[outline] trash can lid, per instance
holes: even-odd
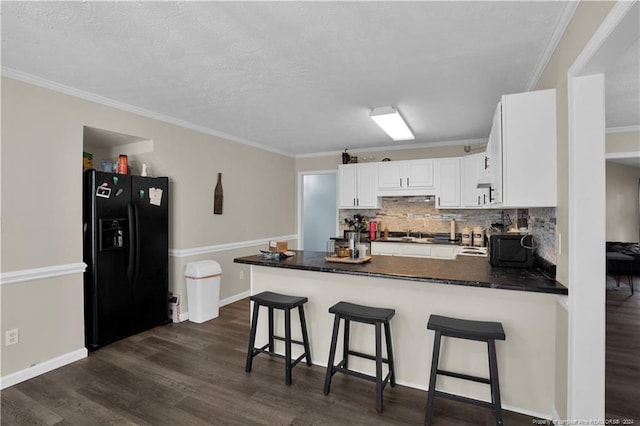
[[[221,267],[219,263],[215,261],[211,260],[205,260],[201,261],[193,262],[186,264],[185,277],[192,278],[203,278],[208,277],[212,275],[221,274]]]

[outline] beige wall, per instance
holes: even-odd
[[[84,125],[153,140],[154,151],[134,158],[150,165],[155,175],[170,177],[170,249],[179,250],[246,242],[295,233],[295,163],[294,159],[56,92],[7,78],[2,79],[2,273],[7,273],[82,262],[81,162]],[[64,276],[2,285],[2,336],[8,328],[21,328],[20,344],[3,349],[1,371],[2,377],[49,359],[84,348],[81,273]],[[242,280],[232,262],[235,251],[223,250],[196,256],[172,257],[170,264],[170,288],[183,296],[183,312],[189,310],[182,276],[186,262],[208,258],[221,261],[223,268],[221,299],[249,291],[248,276]],[[213,215],[213,192],[218,171],[222,173],[225,198],[223,215]],[[40,306],[46,301],[47,309],[31,310],[30,306]],[[256,252],[257,246],[240,252]]]
[[[622,165],[608,161],[606,166],[606,241],[634,242],[639,242],[640,222],[639,187],[640,175],[640,168]]]
[[[606,142],[605,149],[607,154],[633,152],[640,152],[640,132],[622,132],[618,133],[606,133]]]

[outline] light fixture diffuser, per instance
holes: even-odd
[[[382,107],[378,108],[374,108],[370,113],[370,117],[395,141],[410,140],[416,139],[415,137],[397,110],[392,107]]]

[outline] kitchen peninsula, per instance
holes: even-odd
[[[328,308],[339,301],[396,309],[396,315],[391,323],[398,384],[427,390],[433,338],[433,334],[425,328],[430,313],[461,318],[502,322],[507,338],[497,346],[503,408],[551,419],[554,387],[556,312],[557,297],[568,293],[566,288],[536,271],[491,267],[486,258],[459,256],[454,260],[424,259],[389,256],[374,256],[370,262],[363,264],[327,263],[322,252],[297,251],[294,256],[283,260],[270,260],[252,256],[237,258],[234,262],[251,265],[251,294],[267,291],[309,297],[309,302],[305,306],[313,363],[323,366],[327,365],[333,318],[328,312]],[[485,344],[452,338],[443,342],[442,368],[488,377]],[[471,397],[490,400],[488,386],[444,377],[438,380],[438,389]],[[351,341],[354,350],[373,353],[373,328],[362,324],[352,324]],[[371,362],[354,358],[350,363],[353,368],[371,374],[374,366]],[[259,323],[258,341],[266,339],[266,321]],[[283,319],[276,315],[276,332],[282,333]],[[298,327],[292,327],[293,337],[297,337]],[[275,349],[282,353],[282,346]]]

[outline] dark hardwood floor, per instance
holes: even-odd
[[[159,327],[100,349],[87,358],[3,390],[1,397],[1,425],[10,425],[187,425],[257,424],[270,425],[418,425],[423,423],[427,393],[402,386],[387,387],[384,394],[384,412],[378,416],[375,409],[375,387],[373,383],[342,375],[335,376],[329,396],[322,395],[325,368],[300,364],[294,368],[292,387],[285,386],[283,360],[264,356],[255,357],[252,374],[244,371],[249,330],[249,301],[246,299],[221,308],[219,319],[202,324],[187,322]],[[436,399],[433,425],[492,425],[494,421],[492,411],[451,401]],[[504,415],[506,425],[532,425],[532,417],[506,411]]]
[[[631,290],[624,279],[618,288],[613,280],[608,278],[606,294],[606,346],[605,405],[606,417],[610,419],[633,419],[636,424],[640,424],[640,287],[640,276],[634,276],[635,293],[631,296]]]

